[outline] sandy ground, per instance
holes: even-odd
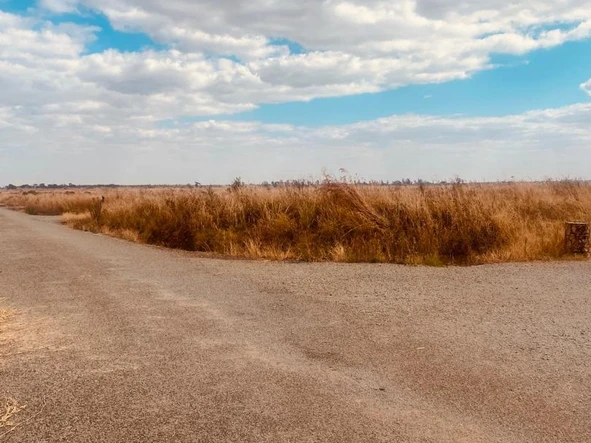
[[[14,417],[20,425],[0,439],[11,442],[433,442],[591,442],[591,262],[516,264],[462,268],[433,268],[380,265],[308,264],[214,260],[71,230],[49,220],[0,209],[0,296],[16,313],[0,333],[0,400],[11,397],[27,407]]]

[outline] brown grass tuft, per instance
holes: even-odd
[[[12,420],[15,415],[27,407],[19,404],[16,400],[10,398],[5,400],[4,406],[0,408],[0,430],[11,427],[15,426]]]
[[[13,421],[15,416],[26,408],[26,405],[21,405],[15,400],[10,398],[5,400],[4,406],[0,406],[0,438],[4,437],[15,429],[20,424]]]
[[[564,222],[570,220],[591,221],[591,183],[576,181],[551,181],[543,183],[461,184],[430,186],[357,186],[341,183],[328,183],[313,187],[296,186],[271,189],[235,184],[229,192],[219,189],[162,189],[104,190],[88,193],[65,194],[58,192],[46,192],[34,194],[0,193],[0,203],[23,208],[30,213],[65,214],[63,221],[74,228],[100,232],[134,241],[188,250],[211,252],[238,257],[290,260],[356,262],[384,262],[437,265],[556,259],[563,255]],[[103,205],[100,194],[106,197]]]

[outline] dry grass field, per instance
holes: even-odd
[[[62,215],[65,223],[74,228],[103,233],[134,241],[188,250],[209,252],[235,257],[287,260],[355,262],[382,262],[437,265],[444,264],[468,264],[555,259],[563,257],[564,221],[591,221],[591,183],[576,181],[549,181],[542,183],[463,184],[416,186],[366,186],[327,182],[321,186],[268,188],[256,186],[235,186],[227,188],[177,188],[137,189],[124,188],[88,190],[4,191],[0,193],[0,204],[38,215]]]

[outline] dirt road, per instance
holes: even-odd
[[[17,312],[0,333],[0,396],[13,398],[28,406],[13,419],[21,424],[0,439],[12,442],[275,442],[591,442],[591,263],[516,264],[449,269],[382,265],[298,264],[216,260],[199,258],[186,253],[143,246],[65,228],[54,221],[0,210],[0,298]]]

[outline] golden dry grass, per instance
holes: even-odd
[[[5,435],[18,425],[14,422],[14,416],[27,407],[19,404],[19,402],[11,398],[5,399],[4,406],[0,406],[0,436]]]
[[[326,183],[321,186],[268,188],[235,186],[227,189],[164,188],[160,189],[127,189],[80,191],[73,194],[59,191],[25,195],[21,192],[0,192],[0,204],[18,207],[32,214],[66,214],[64,221],[74,228],[100,232],[134,241],[181,249],[210,252],[229,256],[281,260],[360,262],[384,262],[418,264],[472,264],[497,262],[558,259],[563,256],[564,222],[575,220],[591,222],[591,183],[576,181],[549,181],[542,183],[459,184],[430,186],[357,186],[341,183]],[[105,195],[105,204],[99,201]]]
[[[17,209],[22,210],[31,215],[60,215],[66,212],[72,212],[76,213],[88,210],[92,200],[92,193],[85,191],[74,192],[74,191],[9,191],[0,193],[0,205],[11,207]]]

